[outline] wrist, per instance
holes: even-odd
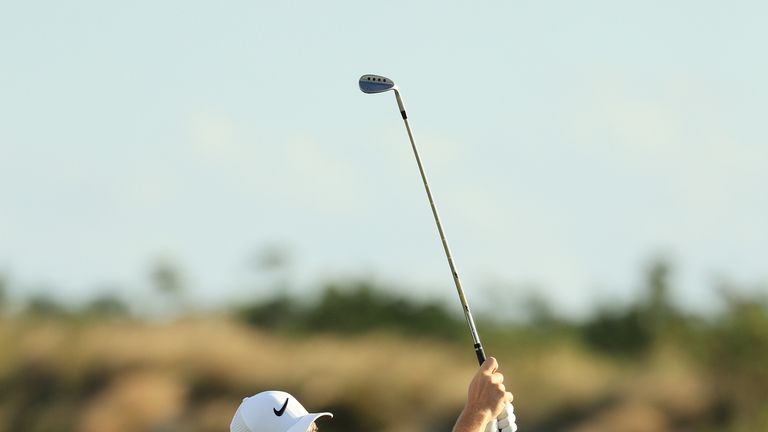
[[[466,405],[460,414],[456,422],[453,432],[469,432],[484,431],[486,424],[493,419],[492,414],[489,410],[481,409],[474,409]]]

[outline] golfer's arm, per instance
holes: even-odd
[[[453,432],[484,432],[485,427],[489,420],[485,415],[477,411],[469,410],[465,408],[459,416],[453,429]]]

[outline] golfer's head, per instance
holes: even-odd
[[[230,432],[312,432],[315,428],[314,421],[318,418],[324,416],[332,417],[331,413],[326,412],[318,413],[310,413],[290,394],[280,391],[266,391],[244,399],[237,410],[230,425]]]

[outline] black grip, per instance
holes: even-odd
[[[478,343],[474,345],[476,356],[477,354],[478,361],[481,366],[484,362],[485,362],[486,358],[483,348],[481,344]]]
[[[405,110],[402,110],[401,113],[402,118],[405,120],[407,119],[407,115]]]

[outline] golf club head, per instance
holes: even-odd
[[[395,94],[397,103],[402,117],[406,120],[407,116],[398,87],[391,79],[382,76],[371,74],[367,74],[360,77],[359,82],[359,87],[362,92],[369,94],[382,93],[391,90],[393,90]]]
[[[359,87],[362,92],[369,94],[381,93],[398,88],[392,80],[382,76],[370,74],[367,74],[360,77],[359,82]]]

